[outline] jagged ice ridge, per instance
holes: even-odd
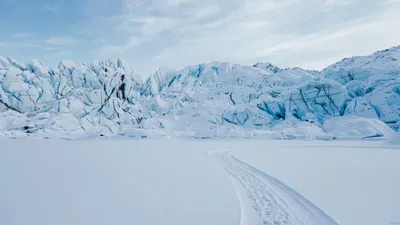
[[[181,136],[203,138],[220,138],[266,136],[274,138],[309,138],[330,139],[340,137],[354,137],[361,138],[387,136],[400,129],[400,46],[365,56],[347,58],[320,71],[313,71],[296,68],[281,69],[269,63],[260,63],[250,66],[218,62],[189,66],[179,71],[169,68],[160,68],[145,81],[129,66],[120,59],[89,63],[76,64],[69,61],[61,61],[56,68],[50,69],[36,59],[27,64],[22,64],[10,58],[0,57],[0,137],[24,137],[28,136],[51,137],[76,137],[121,135],[140,138]]]

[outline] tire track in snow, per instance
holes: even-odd
[[[224,151],[214,151],[207,154],[213,161],[221,165],[226,173],[233,178],[233,183],[237,192],[241,209],[241,218],[240,225],[251,225],[248,221],[256,221],[260,224],[273,225],[335,225],[339,224],[326,214],[320,209],[308,200],[287,185],[242,161],[234,157],[232,152]],[[259,218],[248,218],[255,216]],[[255,212],[252,216],[251,211]]]

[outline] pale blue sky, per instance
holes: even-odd
[[[165,65],[179,69],[187,65],[213,61],[226,61],[251,65],[259,61],[270,62],[282,67],[297,66],[313,69],[320,69],[346,56],[368,54],[378,50],[400,44],[400,29],[398,29],[400,18],[400,0],[394,0],[68,0],[0,0],[0,55],[9,56],[23,62],[36,58],[52,67],[61,60],[66,59],[78,62],[116,58],[123,58],[144,76]]]

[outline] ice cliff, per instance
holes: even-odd
[[[252,66],[247,66],[222,62],[216,62],[189,66],[179,71],[169,68],[160,68],[145,81],[129,66],[121,60],[112,60],[78,64],[68,61],[61,61],[56,68],[48,68],[37,60],[22,64],[8,57],[0,57],[0,135],[11,137],[29,136],[52,137],[75,137],[125,135],[133,137],[170,136],[183,136],[203,138],[250,137],[264,135],[276,138],[324,138],[329,139],[341,136],[372,137],[389,136],[392,130],[400,130],[400,46],[377,52],[371,55],[347,58],[320,71],[312,71],[299,68],[279,68],[269,63],[258,63]]]

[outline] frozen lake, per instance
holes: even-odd
[[[392,224],[400,221],[400,149],[377,141],[290,141],[234,140],[207,141],[193,140],[91,140],[79,141],[26,139],[22,140],[0,140],[0,224],[9,225],[85,225],[92,224],[101,225],[124,224],[163,225],[219,225],[244,224],[248,221],[260,222],[263,217],[265,224],[271,222],[293,224],[302,221],[306,224],[324,224],[337,223],[346,225],[363,224]],[[253,201],[245,196],[256,196]],[[278,181],[285,185],[278,186]]]

